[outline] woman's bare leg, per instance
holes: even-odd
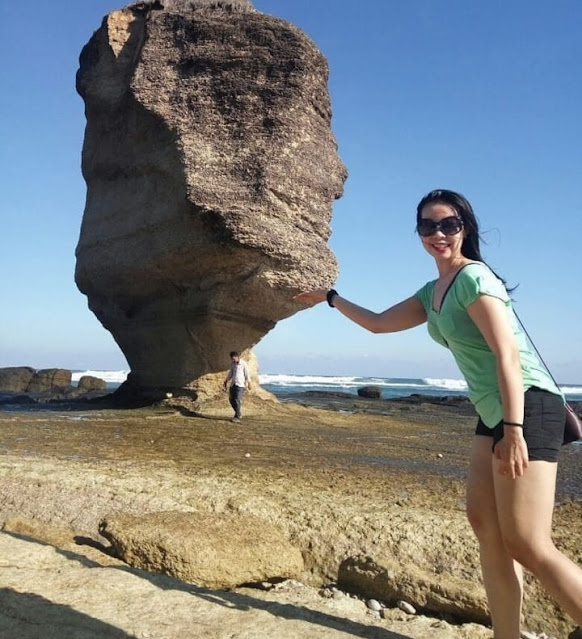
[[[582,568],[570,560],[555,547],[551,537],[551,529],[555,495],[557,464],[543,461],[532,461],[523,476],[510,480],[495,472],[496,459],[493,463],[493,477],[499,525],[505,546],[512,557],[534,574],[549,593],[556,601],[578,624],[582,626]]]
[[[492,438],[483,436],[475,436],[473,443],[467,488],[467,513],[469,521],[477,537],[480,547],[480,557],[484,584],[489,604],[495,639],[519,639],[520,630],[522,595],[522,570],[509,553],[505,545],[499,524],[496,502],[492,465]]]

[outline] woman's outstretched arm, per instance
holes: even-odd
[[[379,313],[375,312],[357,305],[337,294],[332,301],[335,308],[353,322],[374,333],[386,333],[402,331],[419,325],[427,321],[426,313],[422,304],[416,297],[411,297]],[[328,289],[318,289],[298,294],[294,299],[310,306],[326,301]]]

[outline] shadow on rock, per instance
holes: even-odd
[[[84,639],[135,639],[134,635],[128,634],[122,630],[104,622],[77,611],[67,606],[55,603],[35,594],[17,592],[9,588],[0,588],[0,636],[4,639],[37,639],[41,636],[45,639],[59,639],[69,636],[69,632],[77,630],[81,632]]]
[[[180,591],[226,608],[247,611],[252,609],[262,610],[282,619],[297,620],[349,634],[364,639],[411,639],[405,635],[312,609],[304,606],[265,600],[235,591],[211,590],[162,574],[152,573],[125,565],[104,567],[81,554],[51,545],[26,535],[6,532],[9,536],[53,547],[55,551],[70,560],[74,560],[87,567],[103,567],[109,570],[125,572],[148,582],[162,591]],[[43,639],[60,639],[65,635],[59,634],[59,628],[66,624],[68,628],[82,628],[87,639],[134,639],[134,636],[64,606],[53,603],[33,594],[22,594],[6,589],[0,589],[0,636],[4,639],[38,639],[38,625],[51,628],[42,634]],[[10,625],[6,626],[6,620],[10,620]]]

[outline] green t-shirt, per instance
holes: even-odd
[[[467,383],[469,396],[483,422],[491,429],[504,418],[496,368],[496,357],[487,344],[483,336],[465,309],[481,295],[493,296],[503,301],[519,348],[524,387],[524,391],[533,386],[550,391],[563,397],[530,345],[513,311],[510,299],[504,285],[484,263],[474,262],[460,269],[445,294],[438,312],[434,310],[433,303],[435,281],[428,282],[415,295],[421,302],[427,314],[428,332],[435,341],[450,349]]]

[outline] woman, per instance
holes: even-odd
[[[310,306],[325,301],[351,320],[374,333],[385,333],[405,330],[427,322],[430,336],[451,351],[468,384],[469,394],[479,416],[472,449],[467,487],[467,512],[469,521],[479,541],[482,571],[490,609],[495,639],[519,639],[522,593],[522,565],[531,571],[573,619],[582,626],[582,569],[557,550],[550,538],[558,457],[564,431],[564,400],[562,394],[530,348],[512,310],[511,301],[504,284],[484,262],[480,253],[478,224],[470,203],[460,194],[446,190],[434,190],[424,197],[417,207],[417,231],[425,249],[435,260],[439,277],[421,288],[415,295],[380,313],[376,313],[352,303],[333,290],[320,289],[299,294],[296,299]]]

